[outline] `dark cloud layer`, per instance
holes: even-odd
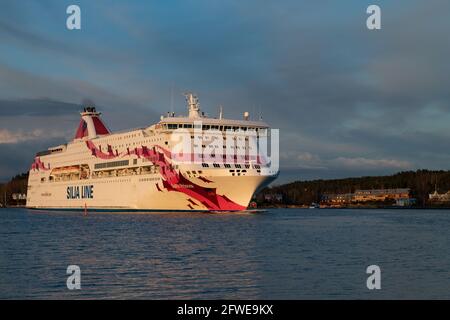
[[[224,105],[226,116],[239,117],[248,109],[255,118],[261,111],[265,120],[281,131],[281,163],[285,181],[299,178],[326,177],[388,173],[404,169],[425,168],[450,169],[449,149],[450,93],[447,86],[450,81],[450,45],[448,41],[450,2],[434,0],[428,1],[377,1],[382,10],[382,30],[370,31],[365,27],[366,9],[373,1],[286,1],[176,1],[172,3],[130,1],[121,3],[110,1],[99,2],[79,1],[83,17],[82,31],[73,32],[65,31],[65,1],[46,1],[44,6],[35,3],[19,6],[15,1],[7,1],[0,12],[0,118],[23,117],[25,122],[34,116],[55,115],[66,118],[77,111],[77,104],[86,99],[92,99],[103,108],[112,128],[122,129],[150,124],[171,108],[178,112],[185,111],[181,93],[189,89],[199,93],[202,107],[214,116],[220,103]],[[15,166],[11,160],[2,160],[2,166]],[[172,108],[170,92],[174,92],[174,104]],[[6,127],[13,134],[15,128]]]
[[[12,144],[0,144],[0,153],[2,157],[2,161],[0,163],[0,182],[4,182],[16,175],[20,173],[28,171],[34,158],[35,154],[39,151],[46,150],[49,145],[58,145],[64,143],[64,140],[60,138],[36,140]]]
[[[45,99],[33,99],[11,100],[0,100],[0,116],[21,116],[25,115],[30,116],[46,116],[65,115],[69,114],[76,115],[82,108],[80,104],[69,103],[61,101],[57,101],[49,99]]]

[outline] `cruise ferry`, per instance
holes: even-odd
[[[27,207],[37,209],[120,211],[239,211],[246,210],[255,192],[275,179],[278,174],[278,169],[262,147],[270,143],[270,128],[264,121],[251,121],[246,111],[242,120],[224,119],[222,109],[217,118],[208,117],[200,109],[197,96],[189,92],[186,96],[189,116],[176,116],[173,112],[161,117],[159,122],[147,127],[114,133],[109,130],[94,107],[85,107],[73,141],[37,153],[30,168],[27,195]]]

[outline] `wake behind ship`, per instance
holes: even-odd
[[[192,94],[186,94],[189,116],[176,116],[172,112],[152,126],[113,134],[103,122],[94,107],[87,107],[81,114],[81,119],[73,141],[37,153],[29,173],[27,207],[53,209],[86,209],[132,211],[238,211],[246,209],[255,191],[265,186],[277,177],[279,168],[272,168],[267,156],[259,151],[263,137],[268,137],[269,126],[261,121],[250,121],[246,111],[243,120],[224,119],[221,111],[218,118],[208,118],[200,109],[197,98]]]

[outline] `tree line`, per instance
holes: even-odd
[[[14,193],[27,194],[28,173],[23,173],[18,175],[17,175],[10,180],[6,183],[0,184],[0,202],[3,207],[6,201],[6,205],[14,205],[18,204],[16,200],[14,200],[12,196]]]
[[[306,181],[297,181],[282,185],[265,188],[256,196],[259,203],[266,203],[272,201],[267,201],[265,195],[281,194],[282,198],[281,204],[292,205],[309,205],[314,202],[319,203],[323,194],[335,194],[352,193],[359,189],[377,189],[400,188],[411,188],[410,196],[417,200],[417,206],[426,206],[428,203],[429,194],[434,192],[436,187],[439,193],[444,193],[450,190],[450,171],[416,170],[418,171],[406,171],[387,176],[371,176],[352,178],[325,180],[321,179]]]

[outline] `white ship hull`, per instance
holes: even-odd
[[[138,210],[147,211],[238,211],[246,209],[255,191],[273,180],[267,177],[255,176],[229,177],[207,177],[213,181],[207,184],[198,179],[192,179],[196,184],[208,189],[216,189],[215,193],[206,201],[197,199],[180,191],[162,189],[163,179],[157,174],[139,176],[108,178],[103,181],[87,180],[75,183],[71,182],[59,182],[29,190],[28,208],[43,209],[104,210],[134,211]],[[216,194],[230,200],[229,202],[222,202],[216,201]],[[68,187],[70,191],[68,196]]]

